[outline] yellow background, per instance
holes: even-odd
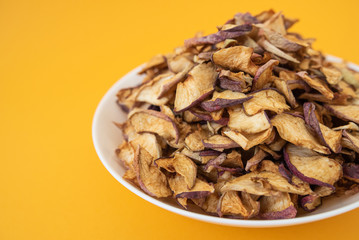
[[[315,47],[334,55],[359,63],[358,1],[308,1],[304,0],[268,1],[253,0],[207,1],[184,0],[176,2],[168,1],[11,1],[0,0],[0,144],[1,154],[0,177],[0,239],[207,239],[357,239],[359,209],[327,220],[298,226],[273,229],[252,229],[218,226],[185,218],[156,207],[134,195],[117,182],[103,167],[94,150],[91,137],[91,122],[96,107],[102,96],[113,83],[127,72],[150,58],[153,54],[170,51],[201,29],[208,34],[238,11],[256,13],[269,8],[281,10],[290,17],[302,18],[293,30],[300,31],[306,37],[317,37]]]

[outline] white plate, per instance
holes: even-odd
[[[99,157],[106,168],[112,175],[116,179],[129,190],[142,198],[160,207],[175,213],[191,218],[211,223],[224,225],[246,227],[273,227],[293,225],[311,222],[331,217],[351,210],[359,207],[359,194],[348,196],[344,196],[339,198],[335,197],[325,200],[320,208],[314,212],[303,215],[293,219],[275,220],[245,220],[221,218],[207,215],[197,210],[189,211],[183,209],[173,202],[169,200],[160,200],[152,197],[146,194],[136,187],[122,178],[125,170],[122,166],[118,164],[115,152],[116,147],[123,141],[120,130],[112,122],[122,122],[126,120],[126,114],[124,114],[116,103],[116,94],[119,89],[136,85],[143,79],[137,74],[142,66],[140,66],[130,72],[112,86],[107,92],[100,102],[96,110],[93,121],[92,130],[94,146]],[[359,72],[359,66],[350,63],[350,67]],[[340,61],[340,59],[332,57],[327,57],[332,61]]]

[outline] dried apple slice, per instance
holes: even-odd
[[[174,105],[174,112],[182,112],[198,104],[202,101],[214,91],[214,84],[217,77],[217,73],[212,63],[201,63],[195,67],[189,72],[186,80],[177,84],[176,95]]]
[[[344,130],[343,133],[342,143],[343,147],[348,148],[358,153],[359,153],[359,133],[357,132],[353,132],[349,133],[348,131]]]
[[[212,112],[217,111],[224,108],[241,104],[246,101],[247,101],[252,98],[247,96],[243,93],[226,90],[227,91],[219,92],[214,92],[212,99],[208,101],[205,101],[201,103],[201,107],[205,110],[209,112]]]
[[[315,194],[309,194],[311,195],[304,196],[304,197],[300,199],[300,204],[303,209],[308,212],[312,212],[318,208],[322,203],[321,197],[319,195]]]
[[[217,149],[227,149],[239,147],[239,145],[235,142],[230,139],[230,138],[220,135],[214,135],[205,140],[203,140],[203,144],[206,148]]]
[[[153,157],[142,147],[138,146],[135,154],[134,165],[135,173],[136,171],[137,180],[142,190],[151,196],[159,197],[166,197],[171,196],[172,193],[168,185],[166,177],[153,163]]]
[[[341,130],[347,130],[354,131],[358,132],[359,130],[359,126],[352,122],[350,122],[346,125],[342,126],[340,126],[332,129],[336,131]]]
[[[234,130],[224,131],[223,133],[235,142],[245,150],[249,150],[249,149],[266,141],[271,135],[273,129],[272,127],[268,129],[258,133],[252,134],[243,134],[239,132]]]
[[[329,154],[330,152],[328,148],[324,146],[322,146],[319,142],[306,127],[305,122],[302,118],[291,115],[289,114],[283,113],[275,116],[271,121],[272,125],[275,126],[281,138],[298,146],[305,147],[324,154]]]
[[[277,32],[270,29],[268,29],[264,27],[261,28],[261,29],[264,35],[269,42],[275,46],[285,51],[290,52],[295,52],[299,50],[303,47],[299,44],[288,39],[283,35]],[[259,26],[261,25],[257,25],[255,26]]]
[[[238,151],[234,150],[232,150],[228,155],[227,153],[226,159],[224,161],[222,165],[228,167],[236,168],[240,168],[243,169],[243,164],[241,155]]]
[[[156,160],[154,162],[157,167],[166,169],[169,172],[175,172],[183,176],[188,187],[190,190],[194,185],[196,180],[197,172],[197,165],[189,158],[182,154],[178,153],[176,153],[173,157],[165,158],[160,158]]]
[[[284,158],[287,165],[291,172],[296,176],[302,180],[311,184],[316,185],[329,187],[333,189],[334,183],[338,181],[342,175],[342,167],[337,161],[327,157],[319,154],[309,149],[290,144],[286,146],[284,153]]]
[[[174,139],[177,144],[179,137],[179,131],[173,119],[162,113],[157,111],[151,110],[136,109],[130,112],[128,116],[128,120],[134,128],[137,133],[148,132],[155,133],[164,138],[168,140]]]
[[[343,166],[343,173],[344,177],[348,179],[357,183],[359,183],[359,165],[354,163],[345,163]]]
[[[251,55],[253,54],[253,48],[249,48],[244,46],[236,46],[234,47],[226,48],[215,52],[212,57],[214,63],[224,68],[229,69],[232,71],[243,71],[250,74],[250,75],[254,76],[257,71],[259,67],[254,64],[251,59]]]
[[[281,50],[276,47],[266,40],[264,39],[262,39],[258,41],[258,44],[262,47],[267,51],[272,53],[277,56],[292,62],[297,63],[299,64],[300,62],[298,60],[291,56],[285,53]]]
[[[171,74],[165,73],[167,74],[162,74],[158,76],[152,80],[142,85],[139,90],[139,93],[137,94],[136,101],[142,102],[146,102],[155,105],[163,105],[167,103],[173,97],[173,93],[169,93],[166,97],[164,94],[160,95],[163,87],[165,83],[175,77],[173,74]]]
[[[205,148],[202,141],[205,139],[209,138],[209,134],[203,130],[201,129],[197,129],[197,130],[189,134],[185,139],[185,145],[192,151],[201,151]]]
[[[352,121],[358,124],[359,124],[359,106],[357,105],[336,105],[326,104],[325,107],[335,116],[346,121]]]
[[[190,70],[192,69],[193,65],[187,65],[182,71],[173,76],[166,78],[164,79],[166,80],[161,81],[161,85],[160,87],[157,91],[157,99],[159,100],[165,98],[166,95],[170,95],[169,92],[173,90],[176,85],[180,82],[184,80]],[[162,104],[158,104],[156,105],[160,105]]]
[[[166,66],[166,59],[164,55],[160,54],[158,54],[151,58],[150,61],[148,61],[139,73],[140,74],[144,73],[148,70],[152,68],[162,68]]]
[[[283,177],[279,173],[275,173],[266,171],[261,172],[252,172],[236,178],[227,182],[221,189],[221,192],[234,191],[244,191],[251,194],[259,195],[270,196],[278,194],[279,193],[276,191],[292,193],[302,195],[306,195],[312,192],[308,183],[298,181],[296,184],[291,184]]]
[[[281,113],[286,110],[289,110],[290,108],[286,103],[285,98],[279,93],[275,90],[271,89],[264,89],[250,94],[249,96],[253,96],[253,98],[243,103],[243,105],[245,112],[249,115],[253,115],[258,113],[264,110],[267,110],[272,111],[277,113]]]
[[[223,193],[219,200],[217,210],[217,212],[220,217],[228,215],[231,216],[238,216],[236,217],[247,219],[253,217],[258,212],[259,208],[259,202],[254,201],[248,194],[244,193],[247,197],[243,202],[237,192],[233,191],[229,191],[224,193]],[[244,201],[247,200],[248,199],[249,201]]]
[[[178,174],[173,177],[170,177],[168,180],[169,185],[174,194],[175,198],[183,198],[196,199],[205,197],[209,195],[214,192],[214,187],[210,184],[204,181],[197,178],[196,178],[194,186],[190,189],[187,186],[187,184],[184,177]]]
[[[279,64],[279,61],[275,60],[271,59],[273,60],[270,60],[260,67],[258,69],[253,79],[252,90],[253,91],[260,89],[261,89],[267,85],[268,83],[272,82],[272,73],[273,67]]]
[[[187,47],[191,47],[200,45],[211,44],[215,44],[223,41],[230,38],[232,39],[235,38],[248,34],[252,29],[252,25],[250,24],[245,24],[241,25],[235,26],[234,27],[227,29],[218,31],[217,33],[211,34],[210,35],[199,38],[195,37],[187,40],[185,40],[185,46]]]
[[[290,196],[288,193],[280,193],[274,196],[263,196],[260,200],[260,217],[263,219],[286,219],[293,218],[296,216],[297,212],[296,208],[295,208]]]
[[[252,171],[256,170],[257,166],[267,155],[267,153],[261,149],[260,148],[256,148],[255,152],[252,158],[249,159],[246,164],[245,170],[248,171]]]
[[[285,97],[288,102],[291,106],[292,108],[296,108],[298,105],[298,103],[297,103],[294,95],[292,91],[289,87],[286,81],[278,79],[277,78],[274,82],[276,87]]]
[[[233,109],[228,109],[228,112],[230,116],[229,118],[228,127],[229,127],[240,132],[245,133],[251,134],[261,132],[270,128],[271,126],[270,122],[268,117],[264,111],[258,113],[251,116],[247,115],[242,108],[237,108]]]
[[[341,150],[341,146],[342,132],[340,131],[335,131],[320,123],[319,122],[315,113],[315,105],[312,103],[306,102],[308,103],[304,103],[303,108],[304,113],[305,121],[317,134],[317,135],[321,140],[324,145],[328,147],[331,151],[335,153],[339,153]]]
[[[341,80],[343,76],[342,77],[342,73],[339,70],[334,67],[321,67],[321,72],[325,75],[326,79],[327,82],[332,85],[338,84]]]
[[[318,78],[313,78],[309,77],[307,72],[303,71],[302,72],[298,72],[297,75],[303,79],[308,85],[322,94],[327,98],[331,100],[332,99],[334,98],[334,94],[330,89],[325,82]]]
[[[338,93],[334,93],[334,98],[330,100],[331,99],[326,98],[324,95],[315,93],[303,93],[297,98],[301,99],[305,99],[311,101],[315,101],[325,103],[336,104],[343,105],[347,104],[348,100],[347,102],[348,97],[347,95]]]

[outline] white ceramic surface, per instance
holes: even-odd
[[[103,164],[112,175],[116,179],[129,190],[144,199],[160,207],[175,213],[191,218],[211,223],[225,225],[243,227],[275,227],[301,224],[328,218],[346,212],[359,207],[359,194],[351,196],[334,197],[325,201],[321,207],[314,212],[303,215],[293,219],[277,220],[244,220],[221,218],[207,215],[202,212],[195,209],[188,211],[181,208],[175,203],[169,200],[160,200],[152,197],[146,194],[136,187],[122,178],[125,170],[117,161],[114,150],[121,143],[122,139],[121,132],[112,122],[122,122],[126,120],[126,115],[120,109],[116,102],[116,94],[119,89],[136,85],[141,81],[142,77],[137,74],[141,67],[137,67],[114,84],[103,97],[96,110],[93,121],[92,130],[93,140],[96,151]],[[350,67],[359,72],[359,66],[350,63]],[[327,57],[332,61],[340,61],[340,59],[332,57]]]

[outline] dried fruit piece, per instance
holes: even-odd
[[[301,63],[298,60],[291,56],[285,53],[276,47],[266,40],[262,39],[258,41],[258,44],[262,47],[267,51],[272,53],[282,58],[295,63]]]
[[[236,216],[240,218],[246,218],[244,219],[250,218],[255,215],[256,215],[259,209],[259,203],[253,200],[248,194],[244,193],[242,194],[242,199],[245,194],[245,199],[242,200],[236,191],[229,191],[222,194],[222,195],[219,200],[218,205],[218,214],[221,218],[224,215]]]
[[[229,118],[228,127],[229,127],[238,131],[242,133],[246,133],[251,134],[261,132],[270,128],[271,126],[268,117],[264,111],[258,113],[251,116],[247,115],[242,108],[238,108],[234,109],[229,109],[228,111],[230,116]]]
[[[264,110],[267,110],[272,111],[277,113],[281,113],[286,110],[289,110],[290,108],[286,103],[285,99],[281,94],[276,91],[272,89],[265,89],[249,94],[254,97],[253,98],[243,103],[243,106],[246,113],[250,115],[253,115],[260,112]]]
[[[270,60],[260,67],[258,69],[253,79],[253,82],[252,91],[256,90],[261,89],[267,85],[268,83],[272,82],[272,73],[273,67],[279,64],[279,61],[275,60],[271,59],[273,60]]]
[[[193,151],[199,151],[204,150],[205,147],[204,146],[202,141],[208,137],[208,133],[206,132],[200,128],[200,129],[197,130],[189,134],[185,139],[185,143],[188,148]]]
[[[276,128],[281,138],[296,145],[311,149],[320,153],[326,154],[330,153],[329,149],[321,145],[317,139],[309,132],[305,125],[305,121],[301,118],[289,114],[283,113],[275,116],[271,121],[272,125]]]
[[[343,166],[343,171],[344,177],[352,181],[359,183],[359,165],[354,163],[345,163]]]
[[[245,24],[237,26],[225,30],[221,30],[216,33],[204,37],[198,38],[193,38],[186,40],[185,41],[185,46],[187,47],[191,47],[199,45],[210,44],[215,44],[223,41],[230,38],[236,38],[244,35],[249,33],[252,29],[252,26],[249,24]]]
[[[326,79],[327,82],[332,85],[338,84],[341,80],[342,79],[342,75],[340,71],[333,67],[321,67],[321,72],[325,75]]]
[[[214,92],[213,96],[211,100],[202,102],[201,105],[202,108],[209,112],[212,112],[217,111],[224,108],[237,105],[247,101],[253,97],[249,97],[244,94],[239,92],[235,92],[228,90],[225,91],[221,92]]]
[[[348,131],[344,130],[343,133],[342,143],[343,147],[348,148],[358,153],[359,153],[359,134],[358,132],[354,132],[350,133]]]
[[[257,66],[253,63],[251,59],[251,55],[253,54],[253,48],[249,48],[244,46],[234,46],[236,47],[232,47],[219,50],[214,53],[212,58],[214,63],[224,68],[229,69],[232,71],[243,71],[250,74],[254,76],[258,69],[258,66]]]
[[[321,198],[319,195],[315,194],[311,194],[311,195],[304,196],[304,197],[300,199],[300,204],[303,209],[308,212],[311,212],[317,209],[322,203]]]
[[[184,179],[189,189],[191,189],[194,185],[196,180],[197,172],[197,165],[189,158],[182,154],[178,153],[176,153],[173,157],[167,158],[160,158],[156,160],[154,162],[157,167],[166,169],[169,172],[175,172],[184,177]]]
[[[296,216],[297,212],[296,208],[295,208],[293,203],[292,203],[290,195],[287,193],[279,193],[279,194],[272,196],[265,196],[260,199],[260,217],[263,219],[286,219],[293,218]]]
[[[305,121],[317,134],[317,136],[321,139],[322,143],[328,147],[329,149],[335,153],[339,153],[341,150],[341,146],[342,132],[340,131],[335,131],[322,124],[319,122],[315,113],[315,105],[312,103],[307,102],[303,106]]]
[[[252,172],[239,177],[229,181],[221,188],[221,192],[234,191],[244,191],[251,194],[269,196],[273,196],[279,193],[276,191],[293,193],[297,194],[304,195],[308,194],[312,192],[308,184],[303,182],[299,182],[295,185],[290,184],[284,177],[277,173],[263,171],[261,172]]]
[[[177,84],[176,97],[175,96],[174,111],[177,112],[182,112],[198,104],[202,101],[214,91],[214,84],[217,77],[217,73],[213,65],[209,62],[200,64],[195,67],[189,72],[186,80]]]
[[[166,176],[154,165],[153,161],[153,157],[144,149],[138,146],[135,154],[134,167],[136,172],[137,180],[142,190],[148,194],[152,196],[159,197],[169,197],[172,193],[168,186]]]
[[[184,177],[180,175],[177,175],[169,178],[168,181],[170,187],[173,192],[175,197],[178,198],[183,198],[196,199],[205,197],[209,195],[214,192],[214,187],[210,184],[204,181],[197,178],[196,178],[194,186],[190,189],[187,186],[187,184]]]
[[[238,147],[238,144],[233,141],[229,138],[221,135],[214,135],[205,140],[203,140],[203,144],[206,148],[217,149],[227,149],[234,148]]]
[[[300,77],[310,86],[321,93],[322,94],[327,98],[331,100],[332,99],[334,98],[334,94],[326,84],[325,82],[318,78],[312,78],[308,76],[307,72],[301,71],[303,72],[299,72],[296,74]]]
[[[342,168],[340,164],[336,161],[332,159],[325,156],[322,156],[315,152],[311,150],[290,144],[285,148],[284,154],[284,158],[287,165],[291,172],[295,175],[302,180],[311,184],[333,188],[334,183],[337,182],[342,175]]]
[[[333,105],[328,104],[324,105],[333,115],[346,121],[352,121],[358,124],[359,124],[359,106],[357,105]]]
[[[128,118],[129,122],[134,128],[137,133],[148,132],[155,133],[164,138],[168,140],[174,139],[177,143],[179,139],[179,131],[173,119],[162,113],[152,110],[148,110],[136,109],[129,113]]]
[[[241,134],[240,132],[233,130],[222,132],[245,150],[248,150],[253,147],[262,143],[268,139],[271,135],[272,131],[272,127],[268,129],[258,133],[252,134]]]

